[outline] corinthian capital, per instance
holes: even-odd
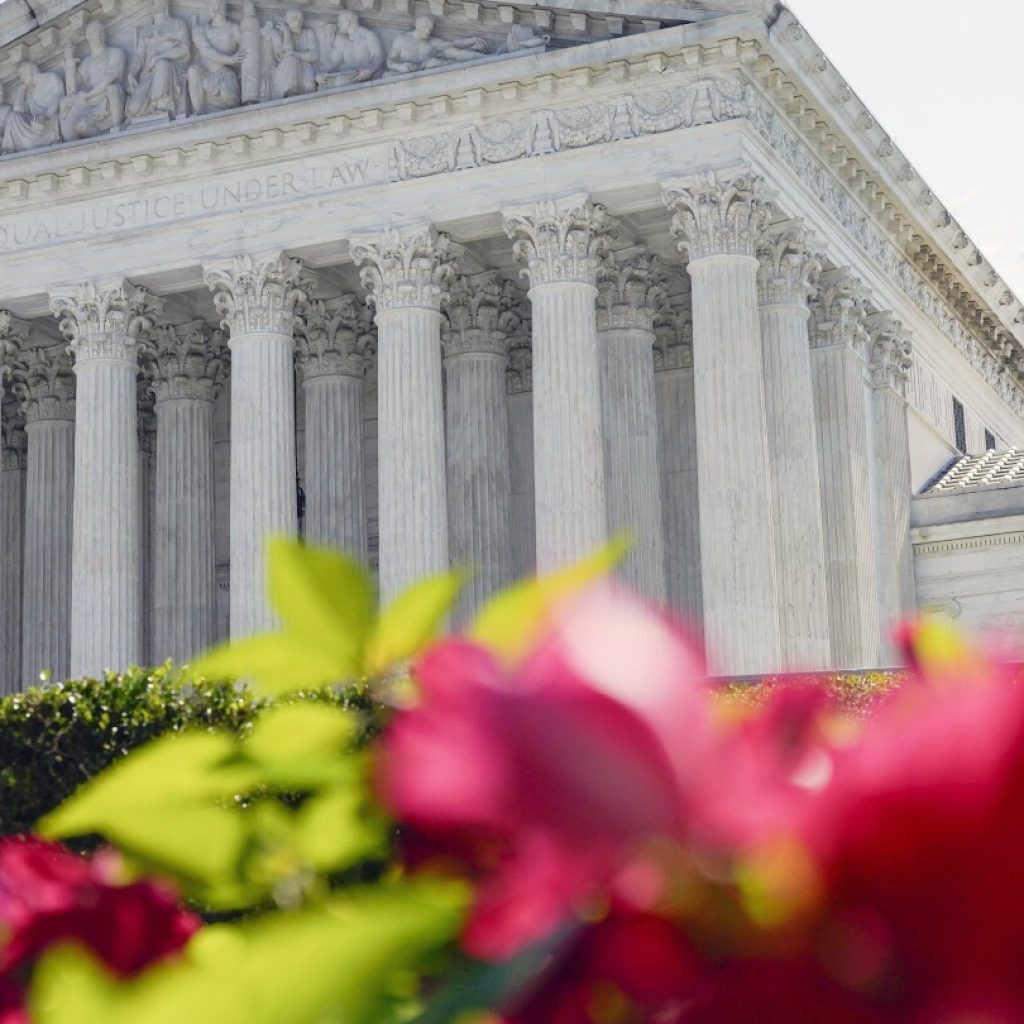
[[[442,331],[446,358],[468,353],[488,353],[504,357],[507,353],[511,331],[519,326],[519,321],[511,312],[503,308],[504,300],[503,282],[496,270],[469,276],[457,275],[453,281]]]
[[[339,297],[326,300],[313,300],[300,305],[296,321],[295,332],[298,362],[305,380],[326,376],[348,376],[363,379],[372,360],[374,349],[374,338],[365,303],[353,294],[344,294]]]
[[[18,414],[17,418],[7,418],[2,430],[3,436],[2,452],[0,452],[0,467],[4,471],[24,470],[27,466],[27,438],[23,416]]]
[[[602,205],[592,203],[586,196],[572,196],[557,201],[546,200],[521,209],[505,211],[503,217],[504,229],[513,242],[513,254],[516,261],[524,265],[532,287],[554,282],[578,282],[595,285],[599,259],[607,252],[610,240],[617,231],[617,224]]]
[[[25,348],[13,368],[13,384],[12,389],[27,423],[49,420],[73,420],[75,416],[75,383],[69,354],[65,346],[60,344],[44,347]]]
[[[2,395],[5,382],[11,379],[14,367],[19,357],[19,353],[26,347],[29,338],[30,324],[16,317],[9,310],[0,310],[0,395]]]
[[[693,333],[692,316],[689,310],[677,310],[666,303],[658,311],[654,319],[655,347],[654,352],[655,368],[656,372],[693,369]]]
[[[868,336],[865,326],[866,302],[864,286],[847,267],[823,273],[819,279],[817,295],[811,306],[811,346],[817,348],[848,346],[859,353]]]
[[[222,326],[229,331],[232,339],[241,334],[260,332],[292,336],[296,304],[308,299],[316,283],[300,260],[281,254],[261,258],[245,254],[204,267],[204,281],[214,294],[214,305],[222,319]]]
[[[872,386],[879,389],[890,388],[900,395],[905,395],[909,374],[913,364],[913,346],[911,334],[891,311],[868,315],[866,325],[870,340],[870,360],[869,364]]]
[[[768,227],[758,241],[757,254],[759,258],[758,279],[759,302],[763,306],[794,306],[807,309],[809,300],[815,295],[822,264],[811,252],[812,237],[799,221],[780,221]]]
[[[60,319],[60,330],[68,340],[77,364],[95,359],[115,359],[136,363],[138,342],[141,335],[153,326],[154,319],[162,313],[163,302],[143,288],[122,278],[111,281],[83,283],[69,290],[51,295],[50,309]]]
[[[598,294],[597,305],[597,325],[599,330],[634,329],[652,332],[654,318],[659,308],[667,302],[664,269],[659,258],[633,248],[620,252],[608,253],[599,265],[597,277]]]
[[[687,252],[691,261],[717,255],[755,256],[758,239],[772,219],[773,209],[765,179],[742,171],[708,172],[689,178],[662,183],[663,200],[674,214],[671,229],[681,251]]]
[[[191,399],[213,402],[222,386],[227,367],[227,355],[219,332],[212,331],[206,321],[196,320],[183,325],[159,324],[151,331],[143,350],[142,362],[144,371],[157,404],[176,399]]]
[[[402,229],[391,229],[376,236],[352,240],[350,249],[353,260],[360,269],[360,279],[369,299],[380,313],[401,308],[418,308],[439,311],[461,255],[461,249],[452,242],[449,236],[427,225]]]

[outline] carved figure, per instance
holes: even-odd
[[[0,143],[2,143],[4,133],[7,121],[12,110],[11,104],[4,102],[4,88],[2,83],[0,83]]]
[[[191,34],[197,60],[188,68],[187,79],[189,97],[194,114],[230,109],[240,104],[240,82],[236,69],[248,56],[242,45],[240,27],[226,18],[225,0],[208,0],[207,7],[209,21],[205,24],[195,24]]]
[[[105,26],[95,18],[86,25],[85,34],[89,49],[88,55],[79,62],[75,60],[70,46],[65,57],[65,76],[67,97],[60,102],[60,124],[62,136],[65,141],[88,138],[119,127],[124,122],[125,100],[121,79],[126,65],[126,56],[124,50],[106,44]]]
[[[444,66],[448,64],[475,60],[487,52],[487,41],[479,36],[449,41],[433,38],[432,34],[435,26],[434,18],[427,16],[420,16],[415,19],[413,30],[397,35],[393,41],[387,59],[387,68],[394,73],[407,73]]]
[[[285,14],[284,22],[269,22],[263,27],[262,34],[268,41],[272,60],[272,68],[270,76],[270,97],[276,99],[312,92],[316,87],[317,66],[319,62],[319,43],[314,29],[303,27],[303,12],[292,7]]]
[[[385,55],[382,43],[376,32],[361,25],[355,12],[344,10],[339,13],[337,21],[337,31],[332,44],[325,58],[321,74],[317,75],[317,83],[321,88],[325,88],[369,80],[379,73],[385,62]]]
[[[151,0],[152,24],[137,30],[135,50],[128,74],[129,95],[126,110],[129,120],[166,113],[172,115],[182,109],[184,72],[191,56],[191,47],[187,25],[182,19],[171,16],[168,0]]]
[[[7,122],[0,152],[6,153],[19,152],[55,143],[60,140],[59,110],[64,91],[64,83],[58,74],[42,71],[33,61],[23,61],[18,68],[19,82]]]
[[[550,42],[550,35],[539,35],[532,26],[517,24],[512,26],[499,52],[510,53],[533,49],[545,46]]]

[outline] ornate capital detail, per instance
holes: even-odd
[[[50,301],[51,312],[60,319],[60,330],[68,340],[77,365],[90,360],[122,360],[136,364],[139,336],[152,327],[155,319],[163,312],[163,301],[125,279],[101,282],[86,282],[69,291],[52,295]]]
[[[0,452],[0,469],[7,471],[24,470],[27,466],[27,437],[24,426],[24,419],[19,409],[15,416],[6,418],[2,428],[3,438],[2,452]]]
[[[351,240],[350,250],[353,260],[360,269],[360,279],[370,301],[379,313],[402,308],[424,308],[439,312],[461,256],[461,249],[446,235],[427,226],[402,229],[391,229],[375,237]]]
[[[652,332],[654,319],[658,309],[667,302],[664,268],[660,258],[632,248],[621,252],[609,252],[599,264],[597,275],[598,296],[597,303],[597,325],[599,330],[634,329]]]
[[[13,382],[12,391],[18,400],[27,424],[44,420],[75,420],[75,382],[69,354],[64,345],[54,345],[46,347],[25,348],[13,369]]]
[[[691,261],[717,255],[755,256],[758,239],[773,217],[773,208],[765,179],[743,170],[738,172],[708,172],[691,178],[664,183],[662,189],[664,202],[673,211],[672,234],[677,238],[680,251],[687,252]]]
[[[811,306],[811,344],[813,348],[847,346],[860,353],[867,338],[867,331],[864,323],[866,302],[864,286],[847,267],[823,273],[820,277],[817,295]]]
[[[146,376],[140,375],[136,382],[137,388],[136,411],[137,445],[139,452],[151,456],[156,455],[157,439],[157,418],[155,410],[155,400],[152,388]]]
[[[800,221],[787,220],[770,225],[760,238],[757,249],[759,259],[758,278],[759,303],[763,306],[795,306],[806,310],[810,299],[815,295],[822,267],[819,259],[809,251],[813,240]]]
[[[693,369],[693,333],[692,316],[688,310],[683,311],[672,308],[666,303],[659,310],[654,319],[655,347],[654,352],[655,368],[656,372]]]
[[[371,315],[365,302],[355,295],[345,294],[328,300],[313,300],[300,304],[296,318],[295,333],[298,363],[305,381],[324,376],[349,376],[361,379],[365,376],[376,349],[376,338]]]
[[[262,332],[292,336],[296,306],[307,300],[315,289],[315,281],[300,260],[280,254],[269,257],[254,257],[245,253],[227,261],[204,267],[204,281],[214,294],[214,305],[222,319],[222,326],[229,331],[232,341],[240,334]]]
[[[522,299],[521,293],[514,289],[506,295],[506,290],[497,270],[470,276],[457,275],[453,281],[442,331],[446,358],[469,353],[487,353],[502,357],[507,355],[511,336],[521,328],[521,318],[515,305]]]
[[[10,379],[19,354],[27,345],[31,324],[14,316],[10,311],[0,309],[0,392],[4,382]]]
[[[196,320],[182,325],[160,324],[153,329],[143,347],[142,363],[144,372],[157,404],[176,399],[192,399],[211,402],[215,400],[225,379],[228,362],[227,352],[220,332],[211,330],[206,321]]]
[[[546,200],[522,209],[506,211],[503,216],[504,229],[513,242],[513,255],[517,262],[523,264],[532,287],[555,282],[578,282],[595,285],[599,260],[605,255],[618,227],[602,205],[593,203],[587,197],[576,196],[556,201]]]
[[[869,315],[866,324],[870,339],[870,360],[869,365],[872,386],[877,389],[890,388],[901,396],[905,396],[909,374],[913,364],[913,346],[911,334],[895,316],[892,312],[887,311]]]

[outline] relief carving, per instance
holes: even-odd
[[[430,16],[416,17],[412,30],[398,34],[391,45],[386,62],[388,70],[397,74],[401,74],[436,68],[451,64],[475,60],[488,51],[487,41],[481,37],[472,37],[453,40],[444,40],[433,36],[436,21]]]
[[[336,32],[332,41],[325,51],[320,74],[315,77],[320,88],[331,88],[358,82],[365,82],[376,76],[383,69],[386,59],[383,45],[375,31],[361,25],[357,16],[353,11],[343,10],[338,15]]]
[[[191,44],[187,25],[182,19],[170,16],[168,0],[151,0],[152,24],[136,30],[135,48],[128,72],[129,95],[125,112],[129,120],[164,114],[171,115],[184,112],[185,92],[184,79],[191,56]]]
[[[189,97],[193,113],[200,114],[229,109],[240,105],[241,95],[238,68],[247,57],[247,51],[243,48],[241,27],[227,19],[225,0],[208,0],[207,8],[209,19],[206,24],[196,24],[191,32],[197,60],[188,68],[187,79]]]
[[[53,144],[60,140],[59,112],[61,99],[64,95],[64,85],[59,75],[41,70],[37,64],[31,61],[23,61],[18,68],[19,84],[16,89],[6,125],[0,152],[4,154],[19,152]]]
[[[85,35],[89,50],[88,55],[78,62],[73,55],[73,47],[69,46],[65,56],[65,83],[67,95],[59,104],[61,134],[65,141],[87,138],[121,127],[125,114],[125,96],[121,81],[126,65],[126,54],[121,48],[107,45],[105,27],[100,21],[93,19],[86,26]]]
[[[320,46],[314,29],[305,26],[303,12],[295,7],[285,12],[284,22],[270,21],[262,28],[262,36],[267,41],[271,58],[269,81],[269,95],[273,100],[313,92],[316,88],[317,70],[320,58]]]

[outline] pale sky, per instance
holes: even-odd
[[[1024,0],[827,0],[786,0],[811,35],[921,175],[1019,297],[1024,298]]]

